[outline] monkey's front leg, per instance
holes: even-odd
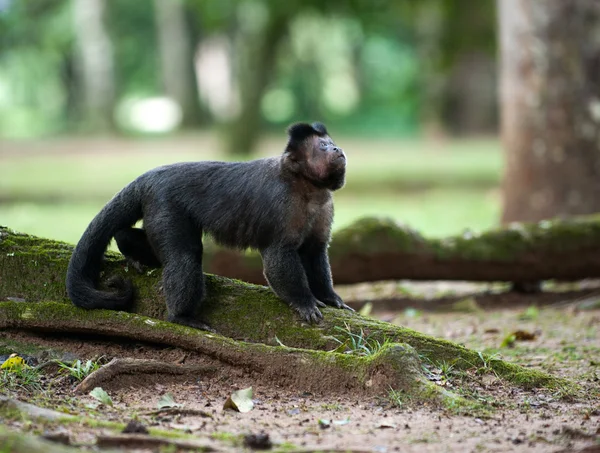
[[[323,317],[317,306],[326,306],[315,298],[311,291],[298,253],[294,248],[278,246],[274,245],[265,249],[261,250],[265,278],[276,295],[287,303],[298,312],[303,320],[314,323],[318,323]]]
[[[298,251],[300,257],[304,268],[311,291],[317,299],[327,305],[343,309],[354,310],[345,304],[342,299],[334,290],[330,266],[327,253],[327,243],[313,237],[306,240]]]

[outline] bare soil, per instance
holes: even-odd
[[[440,312],[422,310],[432,306],[417,300],[394,308],[390,302],[372,312],[378,317],[479,350],[500,354],[505,359],[571,379],[584,388],[581,397],[518,389],[489,374],[468,377],[476,385],[462,386],[465,378],[448,366],[438,384],[483,400],[491,411],[459,414],[446,409],[396,400],[388,395],[366,397],[340,392],[333,396],[280,387],[276,381],[263,382],[258,375],[220,364],[216,372],[209,376],[131,375],[118,377],[102,386],[112,398],[113,406],[87,407],[96,400],[88,395],[75,395],[76,381],[54,367],[45,368],[38,388],[15,385],[0,387],[0,394],[42,406],[87,416],[99,421],[127,422],[135,418],[146,426],[209,440],[218,451],[245,451],[242,441],[244,435],[267,433],[275,447],[289,451],[448,452],[547,452],[572,451],[600,443],[600,309],[582,309],[581,297],[573,298],[567,292],[561,301],[536,307],[536,298],[547,300],[547,295],[528,295],[528,305],[503,304],[498,310],[488,305],[482,310],[486,298],[498,296],[482,292],[472,301]],[[73,337],[6,331],[0,333],[0,347],[21,352],[22,344],[34,344],[46,350],[60,351],[65,361],[77,358],[105,362],[114,357],[144,358],[176,363],[215,365],[206,358],[175,348],[90,337]],[[25,422],[0,419],[13,429],[35,433],[66,432],[71,444],[89,448],[99,434],[115,433],[114,429],[77,423],[59,426],[48,422]],[[222,409],[231,392],[248,387],[254,388],[254,410],[242,413]],[[147,414],[156,410],[159,401],[167,392],[185,409],[195,409],[196,413]],[[511,335],[517,338],[501,347]],[[128,451],[159,451],[151,449],[132,449]],[[518,339],[533,336],[528,342]],[[44,361],[44,354],[34,354]]]

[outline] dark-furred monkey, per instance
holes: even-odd
[[[323,317],[318,307],[329,306],[350,309],[334,291],[327,251],[333,217],[332,192],[343,187],[345,179],[346,155],[332,140],[323,124],[297,123],[288,128],[289,141],[282,155],[245,162],[202,162],[180,163],[160,167],[143,174],[114,196],[91,222],[76,247],[68,267],[66,283],[69,297],[78,307],[126,310],[130,308],[134,297],[134,289],[130,282],[120,279],[112,279],[113,292],[97,289],[104,253],[113,236],[121,252],[128,258],[145,265],[163,267],[163,285],[170,321],[198,328],[207,328],[196,316],[205,292],[202,268],[202,234],[207,233],[222,245],[239,249],[254,248],[262,254],[265,277],[273,291],[299,313],[300,317],[309,322],[317,322]],[[143,229],[132,227],[143,218]]]

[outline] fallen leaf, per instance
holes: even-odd
[[[107,393],[105,390],[100,387],[96,387],[88,394],[97,400],[101,403],[107,406],[113,406],[113,403],[111,398]]]
[[[378,429],[396,429],[397,427],[397,425],[392,423],[386,422],[384,422],[377,426]]]
[[[342,420],[337,420],[333,421],[333,424],[340,426],[348,424],[351,421],[349,420],[351,419],[347,418]]]
[[[248,412],[252,410],[254,406],[252,399],[253,391],[252,387],[244,389],[233,392],[224,404],[223,409],[230,409],[238,411],[242,413]]]
[[[157,404],[157,408],[159,409],[168,408],[178,407],[182,407],[182,404],[176,403],[171,393],[165,393],[159,400]]]

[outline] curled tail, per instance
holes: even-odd
[[[97,215],[88,226],[74,250],[67,269],[66,285],[68,296],[76,306],[88,309],[102,309],[125,310],[131,307],[135,292],[132,283],[120,277],[113,277],[107,282],[107,286],[115,291],[103,291],[96,288],[98,283],[105,251],[116,232],[132,225],[141,217],[141,203],[137,198],[132,187],[128,186],[115,196]]]

